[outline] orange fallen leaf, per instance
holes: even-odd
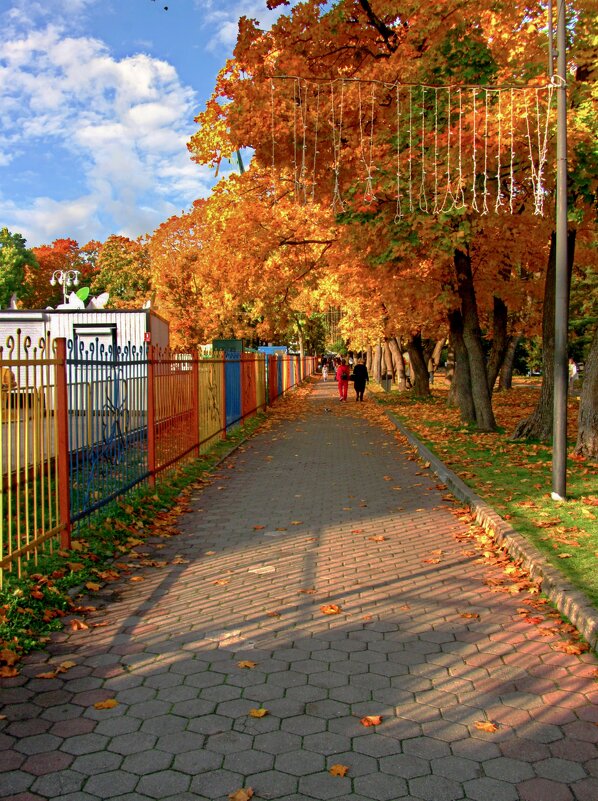
[[[492,721],[486,720],[488,721],[476,721],[474,725],[476,729],[487,732],[492,733],[496,732],[498,729],[498,725]]]
[[[230,579],[219,579],[215,581],[214,580],[213,585],[218,586],[225,586],[229,584],[230,583]]]
[[[343,765],[339,764],[335,764],[330,767],[328,772],[333,776],[337,776],[341,777],[345,777],[350,767]]]
[[[248,713],[250,717],[257,718],[262,718],[269,714],[268,710],[264,708],[253,708],[255,709],[250,709],[249,713]]]
[[[315,594],[316,591],[315,588],[305,588],[307,589],[303,589],[299,590],[299,594]]]
[[[291,521],[290,525],[296,526],[304,524],[303,523],[303,521]]]
[[[6,666],[2,666],[4,667],[0,667],[0,678],[11,678],[15,677],[19,675],[19,671],[14,667]]]
[[[368,715],[370,716],[365,716],[360,719],[360,723],[364,726],[369,727],[381,724],[382,720],[382,716],[378,715]]]
[[[571,655],[579,655],[584,652],[589,651],[589,646],[587,643],[577,642],[573,640],[568,642],[559,642],[555,643],[553,647],[558,650]]]
[[[469,619],[479,619],[480,615],[477,613],[461,613],[460,617],[464,618]]]
[[[36,679],[54,679],[58,675],[56,671],[48,671],[50,672],[45,672],[38,674],[34,675]]]
[[[254,796],[254,792],[252,788],[241,789],[229,794],[228,798],[232,801],[249,801]]]
[[[84,630],[89,628],[87,624],[80,620],[76,618],[70,621],[70,627],[73,631]]]
[[[351,533],[356,534],[363,533],[363,529],[355,529],[351,530]]]
[[[20,658],[18,654],[14,651],[10,649],[6,648],[0,651],[0,661],[1,661],[10,666],[14,665],[18,662]]]
[[[252,669],[256,667],[257,663],[253,661],[249,660],[243,660],[236,663],[239,668],[246,669]]]
[[[386,541],[389,539],[385,536],[381,535],[376,535],[368,538],[369,540],[377,543]]]
[[[94,703],[94,708],[99,710],[104,709],[110,709],[118,706],[118,701],[114,698],[110,698],[112,699],[108,699]]]
[[[342,611],[342,607],[338,605],[334,604],[325,604],[320,607],[320,611],[324,614],[329,615],[333,615],[338,614]]]
[[[141,576],[133,575],[135,576],[131,576],[129,580],[131,582],[142,582],[146,579],[142,576]]]
[[[277,611],[270,611],[266,613],[267,616],[275,618],[279,618],[281,617],[281,613]]]
[[[570,553],[561,553],[557,555],[561,559],[572,558],[573,555]]]
[[[101,585],[95,582],[90,581],[90,582],[85,583],[86,590],[87,589],[91,591],[99,591],[101,587]]]
[[[253,528],[253,530],[261,530],[265,529],[265,526],[263,525],[254,525]]]

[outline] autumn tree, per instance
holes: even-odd
[[[25,278],[27,271],[32,276],[37,275],[39,271],[39,266],[34,252],[26,247],[26,241],[21,234],[11,232],[5,227],[0,230],[0,308],[6,308],[10,305],[13,295],[23,301],[27,295],[25,284]]]
[[[112,307],[120,307],[143,304],[152,294],[148,242],[143,238],[132,240],[124,236],[112,235],[103,243],[94,260],[94,275],[91,286],[91,291],[96,296],[106,292],[110,294],[109,302]]]
[[[63,302],[63,286],[55,281],[54,287],[51,283],[53,274],[57,271],[81,270],[80,248],[75,240],[68,238],[55,240],[51,245],[44,245],[34,248],[33,252],[39,265],[36,270],[28,269],[25,279],[27,290],[27,305],[31,308],[44,308],[48,306],[55,307]],[[78,287],[73,285],[69,291],[75,292]]]

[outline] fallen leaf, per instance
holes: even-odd
[[[14,667],[4,666],[0,668],[0,678],[11,678],[15,677],[19,675],[19,671]]]
[[[562,559],[571,558],[573,555],[570,553],[560,553],[559,555],[558,553],[558,558]]]
[[[270,611],[266,613],[267,616],[275,618],[279,618],[281,617],[281,613],[277,611]]]
[[[230,583],[230,579],[219,579],[215,581],[214,580],[213,585],[218,586],[225,586],[229,584]]]
[[[104,709],[110,709],[118,706],[118,701],[114,698],[110,698],[112,699],[108,699],[94,703],[94,708],[99,710]]]
[[[258,531],[256,530],[261,530],[265,529],[265,526],[263,525],[254,525],[253,528],[253,530]]]
[[[36,679],[52,679],[56,678],[58,672],[54,671],[49,671],[51,672],[46,672],[34,675]]]
[[[70,627],[73,631],[84,630],[89,628],[87,624],[80,620],[76,618],[70,621]]]
[[[10,649],[6,648],[0,651],[0,661],[1,661],[10,666],[14,665],[18,662],[20,658],[18,654],[14,651]]]
[[[488,721],[476,721],[474,725],[476,729],[487,732],[491,733],[496,732],[498,728],[497,724],[491,721],[487,720]]]
[[[133,575],[135,576],[131,576],[129,580],[131,582],[142,582],[146,579],[142,576],[141,576]]]
[[[101,587],[101,585],[97,583],[91,581],[86,583],[84,585],[88,590],[93,591],[99,591]]]
[[[269,714],[268,710],[264,708],[252,708],[248,713],[250,717],[257,718],[262,718]]]
[[[299,594],[306,594],[310,595],[311,594],[315,594],[316,592],[315,588],[305,588],[307,589],[303,589],[299,590]]]
[[[461,613],[460,617],[464,618],[469,619],[479,619],[480,615],[477,613]]]
[[[577,642],[573,640],[565,643],[561,642],[555,643],[553,647],[558,650],[571,655],[579,655],[584,652],[589,651],[589,646],[587,643]]]
[[[328,771],[331,776],[345,777],[350,767],[343,765],[339,764],[335,764],[330,767],[329,771]]]
[[[229,794],[228,798],[232,801],[249,801],[254,796],[254,792],[252,788],[243,788]]]
[[[257,663],[253,661],[249,660],[245,660],[237,662],[237,666],[240,668],[247,669],[252,669],[256,667]]]
[[[334,604],[325,604],[320,607],[320,610],[323,614],[330,615],[340,614],[343,608],[338,605]]]
[[[385,536],[381,535],[377,535],[367,538],[371,541],[376,542],[383,542],[388,540],[389,539]]]
[[[365,716],[360,719],[360,723],[364,726],[368,727],[375,726],[381,724],[382,720],[382,716],[378,715],[368,715],[370,716]]]
[[[290,525],[296,526],[304,524],[303,523],[303,521],[291,521]]]

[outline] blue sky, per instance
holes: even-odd
[[[239,16],[250,16],[268,27],[275,15],[267,10],[265,0],[37,0],[0,0],[0,226],[23,235],[29,247],[52,243],[57,238],[71,237],[82,245],[92,239],[103,241],[112,233],[135,237],[151,232],[168,217],[188,209],[194,199],[207,195],[213,182],[213,172],[191,162],[185,144],[197,126],[193,121],[213,89],[217,74],[234,47]]]

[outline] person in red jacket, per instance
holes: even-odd
[[[335,376],[338,384],[339,398],[340,402],[347,401],[347,397],[349,381],[350,369],[346,362],[347,361],[343,358],[337,368]]]

